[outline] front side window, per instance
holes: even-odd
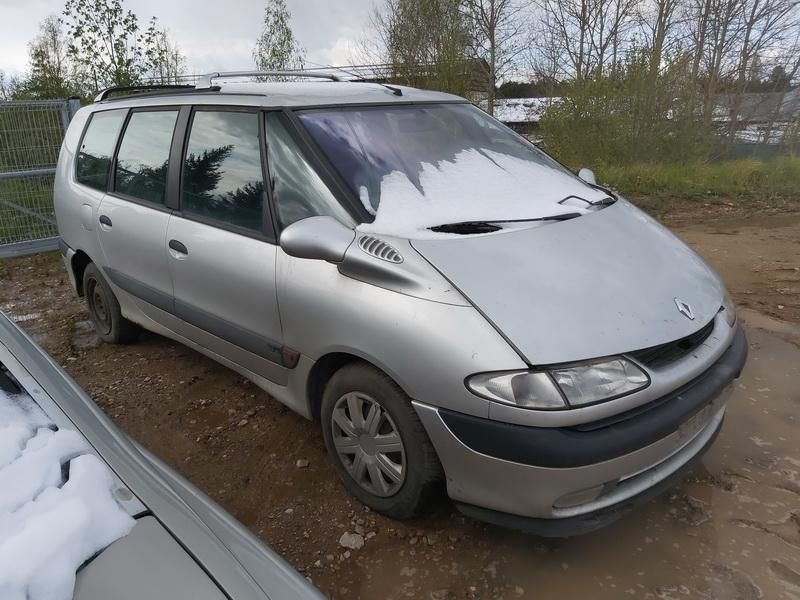
[[[264,187],[258,128],[258,117],[257,113],[225,111],[203,111],[195,111],[183,166],[183,181],[182,208],[184,212],[255,231],[261,230],[263,219],[263,197]]]
[[[126,110],[114,110],[93,113],[89,122],[76,157],[76,180],[80,183],[98,190],[105,191],[107,187],[110,164],[119,133],[125,117]]]
[[[153,111],[132,113],[122,139],[118,153],[115,171],[114,191],[138,199],[158,204],[164,204],[166,193],[168,162],[173,133],[178,114],[177,110]]]
[[[354,224],[353,219],[342,206],[311,165],[304,153],[289,131],[284,116],[278,113],[268,113],[267,118],[267,137],[271,184],[279,225],[283,228],[299,220],[314,216],[332,216],[350,227]]]

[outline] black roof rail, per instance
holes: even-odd
[[[129,92],[163,90],[178,90],[193,89],[195,86],[188,84],[152,84],[150,85],[113,86],[103,90],[95,97],[94,102],[100,102],[108,99],[110,94],[118,92]]]
[[[198,77],[196,88],[210,88],[212,80],[217,79],[239,77],[301,77],[321,79],[326,79],[332,81],[346,81],[337,75],[330,73],[323,73],[298,70],[268,70],[264,71],[242,71],[220,72],[211,73]]]

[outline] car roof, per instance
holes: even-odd
[[[249,82],[222,81],[209,88],[189,88],[177,90],[160,90],[156,88],[150,93],[136,93],[126,96],[111,97],[90,105],[97,110],[110,108],[173,104],[203,104],[262,107],[315,107],[369,104],[398,104],[444,102],[468,102],[463,98],[451,94],[395,85],[387,86],[381,84],[359,81],[337,81]]]

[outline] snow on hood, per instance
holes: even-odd
[[[448,238],[458,234],[433,232],[428,228],[444,224],[467,221],[510,221],[548,217],[568,213],[588,213],[588,204],[579,203],[558,204],[572,195],[591,203],[607,198],[607,194],[584,183],[559,166],[544,159],[538,163],[495,151],[468,149],[456,154],[454,160],[435,163],[422,163],[418,187],[401,171],[392,171],[382,178],[380,192],[380,203],[373,223],[361,223],[357,228],[361,232],[382,234],[417,239]]]
[[[0,389],[0,598],[7,600],[67,600],[72,598],[76,571],[89,558],[131,530],[135,521],[121,508],[112,495],[113,479],[108,467],[93,454],[84,438],[74,431],[55,428],[40,408],[26,395],[8,395]],[[63,479],[68,470],[68,480]]]

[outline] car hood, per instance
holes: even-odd
[[[481,236],[457,236],[436,240],[413,240],[411,244],[470,300],[531,365],[552,364],[606,356],[654,346],[684,337],[705,326],[719,310],[725,289],[716,273],[672,233],[623,199],[608,207],[572,220]],[[676,299],[689,304],[695,319],[689,319],[677,309]]]

